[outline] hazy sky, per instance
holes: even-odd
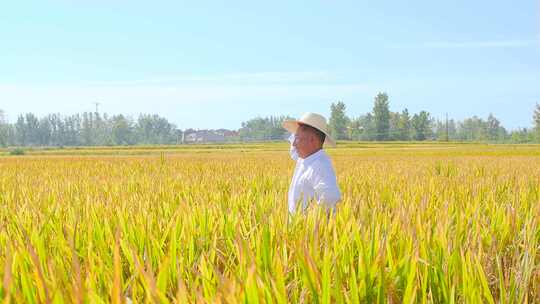
[[[530,127],[535,103],[540,101],[540,5],[538,0],[500,1],[268,1],[211,1],[57,1],[6,1],[0,5],[0,106],[13,122],[19,113],[30,112],[41,115],[53,112],[68,114],[94,110],[96,101],[100,103],[100,112],[129,114],[156,113],[166,117],[180,128],[239,128],[241,122],[255,116],[287,114],[295,117],[309,110],[328,115],[330,102],[341,101],[346,102],[348,115],[354,117],[371,110],[374,95],[382,90],[389,94],[392,111],[400,111],[406,107],[412,112],[427,110],[437,118],[444,118],[444,112],[457,119],[475,115],[486,117],[491,111],[509,128]]]

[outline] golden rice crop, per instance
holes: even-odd
[[[310,208],[307,213],[288,217],[286,195],[293,167],[285,145],[270,145],[256,148],[172,150],[162,155],[33,155],[0,158],[0,298],[6,303],[119,303],[132,302],[185,303],[189,302],[254,303],[360,303],[386,302],[425,303],[519,303],[540,301],[540,147],[452,145],[358,145],[331,150],[343,197],[335,217],[329,218],[318,208]]]

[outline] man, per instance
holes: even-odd
[[[291,157],[297,162],[291,182],[288,195],[288,208],[290,213],[294,213],[298,209],[297,203],[302,203],[301,207],[304,211],[312,200],[325,207],[328,212],[335,211],[336,205],[341,198],[334,170],[330,159],[323,149],[323,144],[335,146],[335,143],[329,135],[327,129],[326,119],[321,115],[313,113],[305,113],[300,120],[290,120],[283,122],[283,127],[293,134],[290,139],[291,141]]]

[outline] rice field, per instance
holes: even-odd
[[[343,143],[328,152],[333,159],[343,197],[335,216],[329,218],[314,205],[304,214],[289,216],[287,210],[287,191],[294,166],[286,144],[265,144],[213,146],[61,149],[27,151],[25,156],[9,156],[7,151],[0,151],[0,298],[5,303],[509,303],[540,302],[540,146],[448,144],[387,144]]]

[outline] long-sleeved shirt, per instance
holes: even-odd
[[[294,213],[297,208],[297,203],[302,203],[302,210],[307,208],[309,201],[313,200],[329,209],[334,210],[337,203],[341,198],[341,194],[337,182],[334,170],[330,158],[322,149],[304,159],[297,158],[296,166],[294,172],[291,182],[288,195],[288,208],[290,213]],[[291,156],[294,160],[293,152],[293,148],[291,148]]]

